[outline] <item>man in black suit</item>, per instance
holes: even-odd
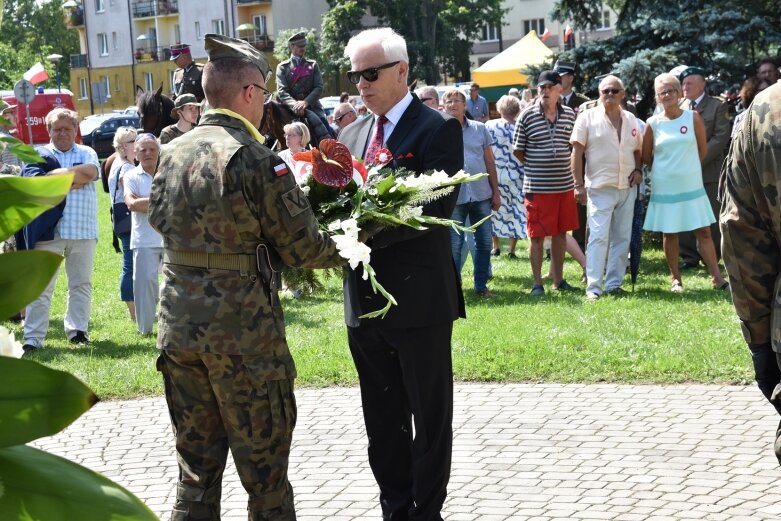
[[[381,282],[399,303],[382,319],[360,319],[361,315],[384,307],[384,298],[374,294],[368,281],[361,280],[362,270],[349,270],[344,286],[345,312],[349,345],[359,377],[364,417],[369,443],[369,462],[379,486],[383,520],[440,521],[450,472],[452,445],[453,386],[452,381],[451,340],[453,321],[464,314],[463,296],[451,255],[449,229],[435,225],[424,231],[401,227],[380,231],[368,243],[372,248],[372,264]],[[386,147],[394,158],[389,168],[403,167],[417,172],[443,170],[452,175],[463,167],[463,138],[458,121],[426,106],[407,90],[408,60],[405,40],[389,28],[367,30],[353,37],[344,51],[352,66],[347,79],[356,84],[364,103],[375,115],[358,121],[345,128],[339,139],[368,164],[376,163],[376,150]],[[458,191],[424,206],[424,214],[450,218]]]

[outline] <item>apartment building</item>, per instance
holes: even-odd
[[[474,43],[470,57],[473,70],[495,56],[530,32],[534,30],[555,53],[563,51],[570,46],[579,46],[589,41],[609,38],[614,35],[614,25],[618,14],[606,6],[602,9],[599,27],[594,31],[573,30],[569,41],[565,40],[568,26],[573,28],[575,23],[553,21],[550,14],[554,9],[555,0],[504,0],[502,8],[509,10],[503,19],[501,27],[497,24],[484,26],[478,40]],[[550,33],[545,37],[546,30]]]
[[[170,60],[172,44],[189,43],[194,61],[205,63],[204,36],[208,33],[217,33],[245,39],[266,54],[273,66],[277,65],[272,55],[275,45],[287,43],[277,42],[276,35],[282,30],[297,27],[320,27],[321,19],[328,6],[325,0],[69,0],[63,5],[68,11],[68,27],[79,32],[80,54],[70,55],[71,89],[74,94],[76,108],[82,116],[124,108],[135,104],[136,85],[148,90],[162,87],[164,93],[171,94],[174,65]]]

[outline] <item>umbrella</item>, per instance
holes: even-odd
[[[630,271],[632,287],[633,292],[638,274],[642,251],[642,240],[643,226],[646,210],[643,198],[641,198],[640,185],[637,185],[637,196],[635,201],[632,225],[632,231],[629,249],[630,261]]]
[[[253,23],[244,23],[235,28],[237,32],[246,31],[253,31],[257,28],[256,27]]]

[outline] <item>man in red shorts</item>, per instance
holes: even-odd
[[[524,181],[525,205],[527,213],[527,231],[531,240],[530,257],[534,284],[530,294],[534,296],[542,296],[545,292],[542,282],[541,271],[543,256],[543,243],[546,236],[551,236],[551,268],[554,290],[577,290],[563,279],[563,263],[566,250],[566,233],[579,227],[574,190],[575,186],[569,160],[571,150],[569,142],[575,119],[575,111],[559,102],[562,89],[560,75],[554,71],[545,71],[540,74],[537,82],[539,94],[538,100],[522,112],[516,124],[513,139],[513,153],[524,165]]]

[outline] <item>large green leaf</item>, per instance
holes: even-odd
[[[0,240],[3,240],[22,228],[25,224],[47,209],[56,205],[67,195],[73,180],[73,174],[56,176],[46,176],[27,178],[12,176],[0,176]]]
[[[70,373],[52,369],[33,361],[0,356],[0,443],[0,447],[16,445],[59,432],[67,426],[96,403],[98,399],[88,387]],[[0,482],[0,498],[3,486]],[[8,519],[0,515],[0,519]]]
[[[157,521],[158,519],[151,510],[127,490],[103,476],[67,460],[27,446],[0,448],[0,519],[10,521]]]
[[[21,161],[27,163],[39,163],[43,161],[43,159],[34,147],[26,144],[15,138],[9,137],[0,138],[0,143],[6,143],[7,151],[16,156]],[[3,118],[0,118],[0,122],[5,121]]]
[[[50,252],[33,250],[14,252],[0,255],[0,320],[4,320],[13,315],[40,295],[46,287],[62,261],[62,257]]]

